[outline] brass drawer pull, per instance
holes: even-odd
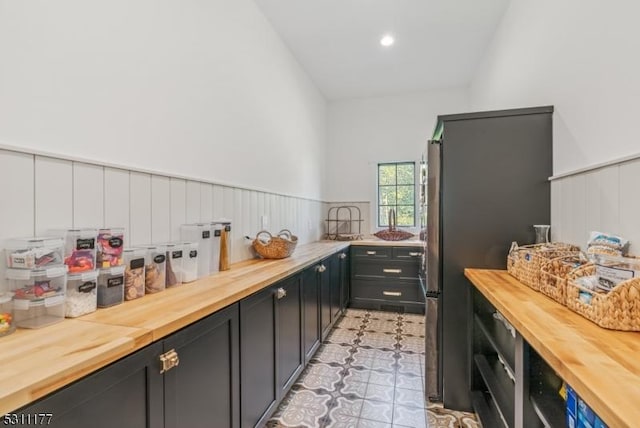
[[[394,273],[398,274],[402,272],[402,270],[400,269],[390,269],[386,268],[382,270],[384,271],[382,272],[387,273]]]
[[[421,255],[421,253],[417,252],[409,252],[409,255],[412,257],[416,257]]]
[[[399,297],[403,294],[401,292],[383,291],[383,295],[390,296]]]
[[[376,255],[377,253],[377,251],[366,251],[366,254],[369,255]]]
[[[175,349],[172,349],[167,352],[163,354],[161,354],[159,358],[161,363],[161,367],[160,374],[162,374],[179,365],[179,357]]]

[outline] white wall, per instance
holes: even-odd
[[[542,0],[538,1],[512,0],[471,86],[471,103],[474,110],[498,109],[551,104],[555,105],[554,126],[554,175],[640,152],[640,143],[638,139],[638,118],[640,114],[640,28],[637,21],[640,14],[640,2],[629,0],[617,0],[606,2],[598,0]]]
[[[22,1],[0,0],[0,144],[157,171],[168,174],[319,199],[322,195],[326,122],[326,102],[255,5],[252,0],[111,1],[59,0],[54,2],[42,0]]]
[[[231,236],[232,262],[253,258],[246,235],[253,237],[262,227],[260,220],[263,215],[268,217],[268,230],[276,232],[284,227],[292,230],[302,243],[318,240],[323,232],[323,218],[326,211],[325,204],[319,201],[231,187],[162,175],[152,174],[18,152],[0,150],[0,182],[8,183],[3,192],[4,205],[0,212],[0,248],[4,248],[5,238],[47,234],[50,229],[77,227],[125,227],[125,246],[131,246],[180,240],[180,225],[187,222],[209,221],[223,217],[233,220]],[[0,265],[0,290],[7,286],[4,277],[5,265],[3,261]]]
[[[376,228],[374,213],[376,204],[375,186],[377,162],[419,161],[427,141],[431,137],[436,121],[437,115],[464,112],[468,110],[467,88],[450,89],[381,97],[362,98],[332,101],[328,105],[328,131],[326,187],[327,191],[326,200],[333,202],[353,202],[362,207],[365,224],[363,232],[368,233]]]

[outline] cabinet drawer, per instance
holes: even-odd
[[[417,263],[390,261],[369,261],[362,260],[353,264],[353,277],[357,279],[381,279],[388,278],[410,280],[418,281],[418,271],[419,267]]]
[[[391,258],[392,254],[392,247],[376,246],[371,247],[359,246],[352,246],[351,249],[351,253],[354,258],[365,259],[386,259]]]
[[[419,290],[419,285],[414,283],[405,283],[397,281],[356,281],[352,281],[351,289],[352,299],[372,299],[390,301],[421,302]]]
[[[393,247],[392,256],[394,259],[401,260],[414,260],[419,261],[421,258],[423,249],[419,247]]]

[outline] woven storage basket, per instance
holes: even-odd
[[[507,271],[522,283],[537,291],[539,291],[540,273],[543,262],[556,257],[572,255],[577,255],[579,252],[579,248],[571,244],[559,243],[551,243],[520,246],[513,242],[507,258]]]
[[[640,278],[633,278],[620,283],[607,293],[588,290],[573,281],[567,281],[566,306],[581,315],[600,326],[607,329],[627,331],[640,331]],[[588,303],[580,297],[581,291],[585,297],[591,296]]]
[[[259,231],[252,245],[255,251],[262,257],[268,259],[280,259],[288,257],[294,252],[299,238],[286,229],[282,229],[275,237],[267,231]]]
[[[573,280],[579,277],[587,275],[593,275],[595,272],[595,266],[588,261],[585,256],[575,255],[567,255],[558,257],[544,261],[541,268],[539,286],[539,291],[556,301],[564,305],[566,304],[566,293],[567,281]]]

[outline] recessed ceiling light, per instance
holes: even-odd
[[[380,40],[380,44],[385,47],[388,47],[394,44],[395,40],[393,36],[389,34],[385,34]]]

